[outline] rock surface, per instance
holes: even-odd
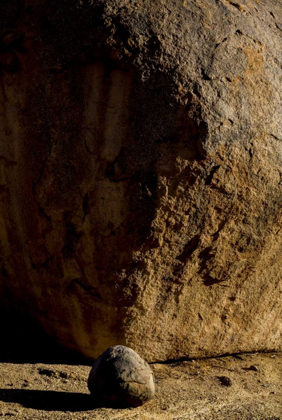
[[[162,0],[155,2],[148,0],[25,0],[1,0],[0,11],[0,294],[1,307],[27,313],[41,324],[47,333],[64,345],[94,359],[106,348],[118,343],[132,347],[149,361],[172,359],[184,356],[196,357],[257,350],[282,349],[282,281],[282,214],[281,51],[282,9],[280,0],[259,1],[251,0]]]
[[[107,349],[95,362],[90,372],[88,379],[88,387],[94,399],[100,403],[102,401],[119,406],[129,406],[136,407],[141,405],[154,397],[155,391],[155,387],[153,373],[149,366],[138,354],[128,347],[119,345]]]

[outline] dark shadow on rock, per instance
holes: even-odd
[[[46,335],[42,328],[33,320],[29,317],[25,315],[1,311],[0,314],[0,331],[1,335],[0,358],[0,363],[33,363],[87,365],[91,365],[93,361],[87,360],[76,352],[66,349],[59,345]]]
[[[43,53],[31,48],[23,64],[33,61],[37,63],[30,75],[27,92],[28,110],[21,117],[29,128],[27,138],[23,133],[26,150],[21,159],[28,157],[28,164],[19,185],[33,185],[27,188],[29,196],[19,194],[17,206],[36,210],[32,221],[29,212],[23,212],[22,223],[27,233],[24,246],[19,240],[18,225],[9,237],[8,248],[22,249],[21,265],[13,252],[13,260],[5,260],[4,256],[11,251],[3,251],[0,270],[1,304],[7,304],[15,313],[20,310],[30,314],[49,330],[50,335],[57,335],[66,346],[72,341],[79,351],[79,339],[69,326],[78,321],[71,316],[72,299],[78,302],[83,315],[80,326],[85,332],[96,331],[99,340],[100,319],[107,319],[105,327],[113,343],[125,343],[127,308],[137,306],[142,289],[138,279],[147,268],[147,257],[136,258],[137,252],[143,255],[160,246],[152,224],[156,219],[162,196],[167,193],[158,180],[164,176],[171,185],[171,195],[175,195],[180,182],[178,160],[192,163],[205,158],[204,141],[208,133],[200,103],[195,94],[191,92],[180,98],[177,70],[171,67],[165,72],[160,58],[164,53],[162,44],[157,35],[149,36],[144,49],[144,64],[135,67],[135,56],[141,57],[138,47],[130,47],[128,41],[132,29],[119,16],[113,17],[117,45],[110,51],[111,30],[104,21],[105,1],[77,9],[75,0],[62,0],[59,8],[56,1],[52,0],[47,6],[26,8],[27,14],[32,14],[35,24],[31,37],[41,36]],[[52,343],[28,317],[15,319],[0,314],[1,326],[0,362],[35,363],[90,364],[85,359]],[[46,232],[60,225],[65,235],[61,244],[62,248],[45,243]],[[24,25],[24,21],[8,0],[3,0],[7,16],[12,15],[13,21],[7,20],[7,29]],[[96,80],[96,74],[101,85],[92,87],[98,99],[96,114],[86,118],[87,103],[95,97],[88,94],[90,80]],[[83,213],[83,219],[93,211],[97,213],[91,222],[91,232],[74,222],[78,201]],[[64,278],[63,268],[65,259],[73,260],[81,271],[72,279]],[[90,254],[77,252],[83,234],[95,244]],[[181,253],[179,263],[184,266],[198,239]],[[94,262],[96,279],[86,277],[83,267]],[[145,33],[155,33],[145,17],[140,20],[140,30]],[[117,215],[107,215],[109,205],[118,200]],[[37,78],[37,71],[41,76],[42,89],[34,88],[33,77]],[[55,132],[59,140],[56,146],[57,153],[52,154],[52,139]],[[61,217],[52,228],[52,216],[59,210]],[[189,170],[191,184],[200,175]],[[46,98],[45,86],[52,82],[53,87]],[[87,193],[80,197],[83,184],[89,184]],[[47,249],[49,245],[58,251],[52,256]],[[117,137],[108,137],[108,128],[113,134],[117,129]],[[124,44],[130,53],[119,53]],[[65,92],[58,94],[63,79]],[[49,265],[53,257],[57,261],[53,268]],[[117,307],[111,315],[107,307]],[[69,328],[68,338],[61,332]],[[69,281],[66,294],[64,287],[65,281]],[[117,115],[111,122],[107,115]],[[37,243],[44,248],[42,252],[37,249]],[[90,149],[86,139],[86,131],[91,145]],[[58,288],[53,279],[60,279]],[[123,102],[126,109],[120,113]],[[16,268],[9,273],[8,266]],[[42,299],[38,300],[38,293],[42,293]],[[66,301],[62,308],[59,301]],[[45,107],[48,102],[48,117]],[[25,265],[28,259],[32,266]],[[103,152],[113,147],[111,152]]]
[[[10,389],[0,389],[0,401],[11,403],[16,403],[20,404],[24,407],[37,410],[50,411],[64,411],[75,412],[92,410],[93,409],[105,407],[105,405],[98,402],[89,394],[57,391]]]

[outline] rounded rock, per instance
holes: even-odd
[[[136,407],[141,405],[154,397],[155,391],[155,387],[153,373],[146,361],[141,358],[135,351],[130,348],[121,345],[117,345],[109,348],[96,360],[90,372],[88,379],[88,387],[90,392],[97,402],[119,406],[129,406]]]

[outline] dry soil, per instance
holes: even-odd
[[[5,362],[0,364],[0,419],[42,419],[46,420],[60,419],[64,420],[71,419],[83,420],[94,419],[100,420],[135,419],[141,420],[152,419],[161,420],[208,419],[277,420],[282,419],[282,353],[268,353],[266,354],[244,354],[200,360],[193,360],[151,365],[155,375],[156,389],[156,398],[141,407],[133,409],[118,409],[99,407],[93,403],[87,389],[87,379],[90,367],[85,365],[30,363],[10,363]]]

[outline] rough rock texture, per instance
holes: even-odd
[[[106,348],[115,344],[129,345],[149,361],[259,350],[282,349],[282,281],[282,214],[281,51],[282,9],[280,0],[188,0],[58,0],[2,0],[0,7],[0,178],[0,245],[1,259],[0,298],[2,307],[28,313],[57,341],[90,357],[96,357]]]
[[[119,345],[107,349],[95,362],[90,372],[88,379],[88,387],[94,399],[100,403],[105,402],[127,407],[129,406],[136,407],[141,405],[154,397],[155,391],[155,387],[153,373],[149,366],[138,354],[128,347]]]

